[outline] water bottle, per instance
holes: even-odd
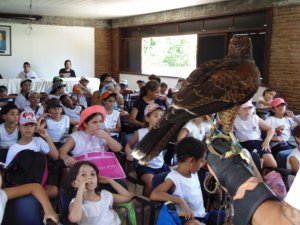
[[[277,135],[280,141],[281,147],[286,147],[288,144],[284,139],[282,135],[282,131],[280,129],[278,132],[277,130]]]

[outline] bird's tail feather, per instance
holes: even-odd
[[[143,162],[147,162],[152,159],[156,157],[166,146],[168,143],[172,138],[173,137],[178,134],[178,133],[185,123],[169,123],[165,125],[166,126],[151,129],[147,135],[140,141],[134,150],[132,154],[134,158],[138,159],[141,163]]]

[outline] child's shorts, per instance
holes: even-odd
[[[257,155],[258,153],[261,158],[264,154],[271,154],[271,151],[269,150],[266,151],[262,150],[262,145],[263,141],[259,140],[249,140],[251,141],[240,142],[241,146],[246,149],[250,152],[254,151],[256,148],[257,152]]]
[[[159,174],[161,173],[170,171],[169,167],[165,162],[162,167],[157,169],[152,168],[138,164],[136,168],[136,172],[139,179],[145,174],[150,173],[148,174],[152,174],[154,175]]]
[[[194,219],[198,220],[199,222],[204,223],[207,225],[213,225],[224,224],[225,220],[225,216],[226,214],[224,210],[219,211],[215,210],[213,211],[205,213],[207,214],[203,217],[195,217]],[[182,223],[182,225],[184,225],[188,220],[183,217],[180,217],[180,219]]]

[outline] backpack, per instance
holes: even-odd
[[[121,221],[121,225],[137,225],[137,221],[135,209],[131,201],[126,203],[121,203],[113,204],[113,208],[117,213]]]
[[[40,152],[36,152],[32,150],[23,150],[17,154],[11,162],[6,168],[5,172],[8,185],[13,186],[31,183],[38,183],[44,186],[48,177],[48,171],[47,158],[44,154]]]
[[[171,202],[165,202],[167,203],[163,204],[160,210],[157,221],[157,225],[182,225],[181,221],[176,211],[176,206]]]

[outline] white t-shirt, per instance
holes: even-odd
[[[27,73],[23,72],[25,71],[20,72],[17,78],[23,79],[27,78],[25,79],[33,79],[37,78],[37,76],[35,72],[31,70]]]
[[[235,118],[234,123],[234,130],[236,138],[241,142],[243,142],[251,140],[261,140],[261,131],[259,127],[259,118],[257,115],[253,115],[247,120],[243,120],[238,116]]]
[[[211,127],[207,122],[203,122],[199,125],[197,126],[194,122],[193,120],[189,120],[191,121],[187,122],[183,128],[186,128],[188,131],[188,137],[193,137],[201,141],[204,139],[206,134],[210,131]]]
[[[270,106],[265,105],[259,102],[261,101],[265,101],[263,96],[261,96],[260,98],[259,96],[257,103],[256,104],[256,108],[263,109],[270,109]]]
[[[300,177],[300,173],[298,170],[298,173],[297,173],[293,183],[285,199],[285,203],[286,202],[290,205],[298,210],[300,210]]]
[[[177,197],[179,197],[185,200],[187,204],[193,213],[195,217],[204,217],[206,214],[204,206],[202,192],[199,180],[198,175],[197,173],[191,174],[191,177],[186,177],[182,175],[176,170],[178,168],[173,168],[169,174],[167,175],[166,180],[169,179],[173,182],[175,186],[175,191],[171,194]],[[177,204],[176,208],[178,214],[183,212],[183,210]]]
[[[289,161],[290,157],[293,156],[297,159],[297,160],[300,165],[300,152],[298,148],[297,148],[293,149],[293,150],[287,158],[287,169],[291,170],[292,169],[291,165]],[[294,180],[295,176],[293,175],[289,175],[288,178],[288,185],[291,186]],[[300,202],[300,199],[299,200]]]
[[[0,190],[0,225],[2,222],[3,218],[6,205],[6,204],[8,200],[8,198],[6,192],[4,190]]]
[[[80,95],[79,100],[79,104],[85,107],[86,109],[87,107],[87,101],[85,96],[84,95]]]
[[[270,116],[272,117],[268,117],[265,121],[269,124],[276,129],[278,126],[283,125],[284,125],[284,130],[283,128],[281,138],[286,141],[288,141],[290,139],[291,135],[291,131],[297,124],[293,119],[285,117],[281,118],[276,118],[278,117]]]
[[[12,134],[8,134],[4,126],[4,123],[0,125],[0,148],[4,149],[8,149],[11,145],[17,142],[18,138],[18,130],[17,126],[16,128]]]
[[[117,110],[113,110],[111,114],[106,114],[105,123],[104,121],[103,128],[101,129],[112,128],[116,128],[117,122],[120,115],[120,112]],[[112,132],[111,131],[110,136],[119,136],[119,133]]]
[[[49,100],[53,98],[60,99],[60,97],[61,95],[58,96],[53,94],[49,94],[48,96]]]
[[[63,107],[65,114],[66,115],[73,119],[77,122],[79,122],[80,118],[80,114],[82,110],[82,106],[75,106],[75,108],[74,109],[68,108],[64,106]]]
[[[42,105],[38,106],[38,109],[36,113],[35,114],[35,110],[32,109],[30,105],[29,106],[25,106],[23,109],[23,111],[33,112],[38,120],[40,117],[44,112],[44,107]]]
[[[28,150],[32,150],[36,152],[41,152],[44,154],[48,154],[50,150],[50,148],[48,144],[43,138],[39,137],[33,137],[31,142],[25,145],[21,145],[17,143],[14,144],[10,146],[10,147],[7,154],[6,163],[5,161],[6,167],[12,161],[16,154],[23,150],[30,149]]]
[[[64,143],[69,136],[69,134],[70,120],[68,116],[64,115],[62,115],[60,121],[55,121],[51,118],[48,118],[46,121],[46,128],[50,137],[53,139],[53,142],[57,142]]]
[[[22,93],[19,93],[15,100],[15,102],[14,102],[17,107],[22,110],[27,106],[31,105],[30,104],[30,103],[25,97]]]
[[[147,167],[149,167],[155,169],[163,168],[162,167],[164,163],[164,159],[163,152],[162,150],[159,155],[151,160],[149,162],[148,160]],[[142,128],[138,130],[137,129],[138,135],[138,141],[140,142],[143,138],[149,131],[148,128]]]
[[[71,152],[72,156],[78,156],[84,154],[88,152],[105,152],[107,149],[107,141],[104,139],[99,139],[99,138],[95,136],[91,136],[87,134],[83,131],[76,131],[69,136],[74,140],[75,144],[75,145],[72,151]]]
[[[112,207],[113,203],[113,195],[109,192],[103,189],[100,193],[101,197],[100,201],[95,202],[89,201],[84,200],[82,204],[82,216],[81,221],[77,224],[82,225],[118,225],[122,224],[117,214],[113,209]],[[74,203],[75,199],[71,199],[73,200],[69,204]]]

